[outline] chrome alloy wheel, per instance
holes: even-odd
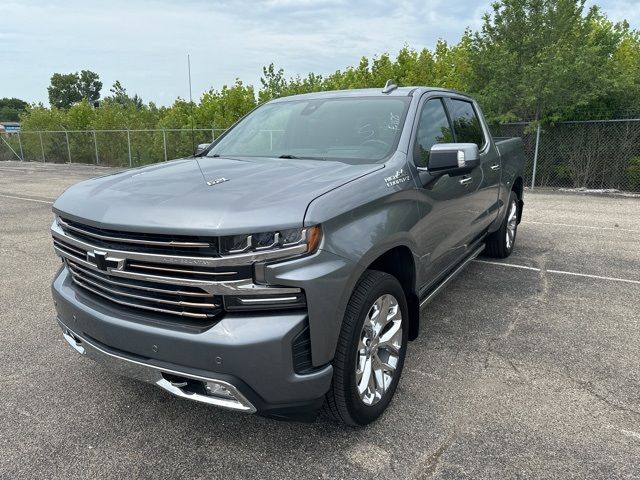
[[[360,335],[356,360],[356,370],[355,374],[357,391],[363,403],[368,406],[374,405],[380,401],[392,384],[395,372],[398,365],[400,352],[402,347],[402,314],[398,301],[393,295],[385,294],[378,298],[370,308],[365,319]]]
[[[516,232],[517,224],[517,206],[516,202],[512,202],[509,210],[507,218],[506,239],[506,247],[508,251],[512,248],[514,241]]]

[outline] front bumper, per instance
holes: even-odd
[[[203,377],[168,368],[164,368],[116,353],[103,346],[99,346],[80,336],[58,321],[66,341],[79,353],[107,367],[112,371],[131,378],[154,384],[167,391],[179,397],[190,399],[224,408],[250,413],[256,413],[256,407],[232,384],[218,378]],[[214,385],[224,388],[229,393],[224,397],[207,395],[205,385]],[[202,387],[204,390],[196,387]]]
[[[228,314],[212,327],[201,329],[162,324],[145,317],[96,301],[73,286],[68,271],[62,267],[51,286],[59,322],[66,339],[74,349],[124,375],[152,383],[178,396],[234,410],[286,419],[307,420],[314,418],[330,385],[332,374],[332,365],[325,365],[306,374],[298,374],[294,371],[292,349],[293,340],[309,325],[306,311],[267,312]],[[223,386],[232,395],[225,398],[210,396],[203,388],[207,382]]]

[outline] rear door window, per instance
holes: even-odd
[[[450,114],[457,143],[476,143],[479,149],[483,148],[485,144],[485,140],[483,130],[477,114],[471,102],[455,99],[451,99],[448,104]]]

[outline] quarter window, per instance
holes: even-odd
[[[421,167],[426,167],[429,160],[430,149],[434,144],[443,143],[449,143],[453,142],[453,138],[451,128],[441,99],[431,99],[424,104],[420,115],[417,132],[414,158],[416,166]]]
[[[457,143],[476,143],[481,150],[485,144],[483,131],[479,119],[471,102],[456,99],[452,99],[449,104],[449,113],[450,113]]]

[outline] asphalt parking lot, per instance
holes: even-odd
[[[481,257],[424,309],[421,338],[409,345],[406,367],[393,404],[380,421],[366,428],[351,429],[320,418],[315,424],[286,423],[224,411],[175,398],[155,387],[115,376],[79,356],[65,343],[56,324],[48,285],[60,262],[53,252],[50,239],[51,203],[69,184],[111,171],[94,167],[4,162],[0,164],[0,395],[0,478],[399,478],[640,478],[640,198],[603,197],[550,193],[526,193],[524,222],[520,225],[515,253],[503,263]]]

